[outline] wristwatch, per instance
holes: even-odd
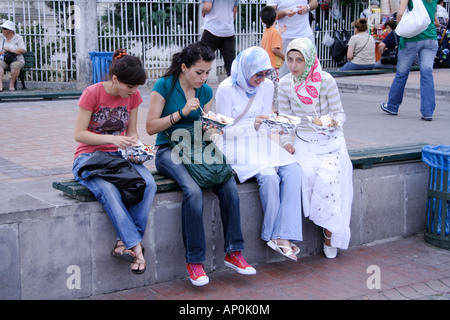
[[[310,10],[310,6],[311,5],[307,4],[307,9],[308,13]]]

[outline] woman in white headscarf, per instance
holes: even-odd
[[[300,250],[293,242],[302,240],[301,191],[301,169],[291,154],[270,139],[262,123],[272,111],[272,105],[274,90],[274,86],[271,80],[265,78],[272,68],[269,57],[266,51],[259,47],[250,47],[239,54],[232,64],[231,76],[224,80],[217,89],[216,98],[216,111],[235,120],[234,125],[225,128],[223,136],[223,143],[219,143],[241,183],[254,176],[258,182],[261,201],[264,213],[264,219],[261,238],[273,249],[286,257],[296,261]]]
[[[352,179],[352,166],[348,153],[342,127],[346,119],[335,80],[330,74],[322,70],[320,63],[316,55],[314,44],[308,38],[300,38],[292,41],[287,48],[287,57],[286,61],[291,73],[281,79],[279,85],[279,108],[280,112],[297,116],[302,118],[301,124],[297,128],[295,134],[289,137],[282,137],[282,144],[296,159],[301,166],[303,171],[302,188],[302,201],[304,214],[316,224],[324,228],[324,253],[327,258],[334,258],[337,254],[337,248],[347,249],[350,239],[350,219],[353,194]]]

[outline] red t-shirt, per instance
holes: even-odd
[[[130,111],[136,108],[141,104],[143,100],[138,89],[133,95],[126,98],[122,98],[118,96],[113,96],[106,92],[102,82],[90,86],[83,91],[78,103],[80,107],[92,112],[91,120],[88,127],[88,131],[99,134],[122,135],[126,134],[129,119]],[[75,158],[81,154],[94,152],[98,150],[106,152],[114,152],[119,149],[113,144],[95,145],[84,144],[80,142],[75,152]]]

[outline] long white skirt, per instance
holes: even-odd
[[[306,142],[296,137],[294,144],[296,161],[301,165],[303,173],[302,186],[302,202],[304,215],[318,225],[332,232],[331,245],[341,249],[347,249],[350,241],[350,222],[353,193],[352,177],[353,169],[347,150],[345,139],[342,133],[339,133],[336,139],[331,142],[320,144]]]

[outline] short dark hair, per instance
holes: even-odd
[[[396,30],[395,29],[397,25],[396,21],[394,20],[389,20],[385,22],[385,27],[388,26],[390,26],[392,30]]]
[[[275,23],[277,15],[276,10],[274,7],[267,5],[261,9],[260,16],[262,21],[266,26],[268,28],[272,26]]]
[[[119,82],[129,85],[141,85],[145,84],[146,80],[146,74],[143,66],[139,58],[127,54],[126,50],[122,48],[115,50],[113,55],[112,62],[110,67],[109,74],[111,79],[115,74]]]

